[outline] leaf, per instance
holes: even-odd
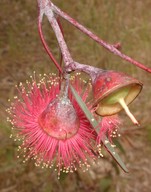
[[[77,102],[85,114],[87,118],[97,133],[98,133],[98,130],[97,129],[99,126],[98,122],[97,122],[92,114],[89,110],[86,105],[78,94],[74,88],[70,85],[70,90],[71,88],[72,93],[74,96]],[[108,152],[109,152],[119,165],[125,172],[128,172],[128,170],[123,162],[119,156],[115,151],[115,150],[112,146],[112,145],[107,138],[106,136],[102,141],[104,145]]]
[[[116,139],[113,140],[115,144],[120,150],[123,154],[125,154],[125,150],[122,145],[120,141]]]

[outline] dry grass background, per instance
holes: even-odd
[[[150,101],[151,90],[150,86],[151,82],[151,76],[143,71],[140,70],[108,52],[91,40],[86,37],[65,21],[62,21],[65,33],[65,38],[69,46],[73,56],[77,61],[97,66],[106,69],[112,69],[128,73],[141,80],[144,84],[144,89],[142,93],[135,102],[131,105],[131,109],[137,118],[141,123],[141,127],[138,129],[130,125],[128,118],[123,113],[124,123],[123,128],[121,131],[122,136],[120,140],[123,144],[123,148],[124,152],[121,151],[122,158],[131,172],[127,174],[123,173],[107,154],[98,163],[98,165],[94,166],[86,173],[82,173],[80,170],[76,173],[66,175],[62,175],[61,179],[58,181],[56,174],[53,170],[45,170],[35,167],[32,162],[23,164],[21,159],[17,160],[17,144],[8,138],[11,131],[10,126],[6,121],[6,115],[5,110],[9,105],[8,98],[13,98],[16,92],[13,86],[21,81],[24,82],[33,72],[42,73],[55,72],[53,65],[46,54],[41,44],[37,30],[37,8],[36,1],[26,0],[0,0],[0,192],[84,192],[88,191],[103,192],[150,192],[151,172],[151,122],[150,118],[151,100]],[[151,0],[126,1],[116,0],[105,1],[107,0],[81,0],[77,1],[73,0],[65,1],[53,0],[61,8],[108,42],[112,43],[121,42],[123,52],[142,62],[151,67],[151,59],[150,55],[151,47],[151,13],[150,9],[151,5]],[[54,53],[58,57],[58,48],[55,37],[46,19],[44,27],[46,38]]]

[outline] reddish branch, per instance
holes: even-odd
[[[62,71],[61,67],[60,66],[54,58],[45,41],[42,33],[41,26],[43,15],[46,15],[54,31],[58,41],[62,54],[65,66],[63,71],[70,72],[74,70],[78,70],[83,71],[87,73],[91,76],[92,79],[94,79],[96,74],[101,71],[100,69],[90,66],[78,63],[73,60],[67,46],[65,41],[61,30],[56,18],[56,15],[61,17],[68,21],[69,22],[81,31],[106,49],[111,52],[132,64],[146,71],[151,73],[151,69],[145,66],[141,63],[122,53],[119,49],[119,44],[117,45],[112,45],[107,43],[101,39],[82,25],[72,18],[67,14],[61,10],[50,1],[52,0],[38,0],[39,12],[39,20],[38,24],[40,36],[44,46],[48,54],[52,60],[55,64],[59,71]]]
[[[61,72],[62,74],[62,70],[60,66],[54,57],[47,44],[46,43],[46,42],[43,35],[42,30],[41,22],[39,20],[38,23],[38,29],[41,40],[46,51],[49,56],[58,69],[60,73]]]

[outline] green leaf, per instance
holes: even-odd
[[[81,97],[80,97],[75,89],[70,85],[70,90],[71,88],[72,93],[74,96],[77,102],[85,114],[87,118],[97,133],[98,133],[99,129],[98,131],[97,129],[99,126],[98,122],[97,122],[92,114],[89,110],[86,105],[83,101]],[[126,172],[128,172],[128,170],[123,162],[119,156],[115,151],[115,150],[112,146],[112,145],[107,138],[106,136],[102,141],[104,145],[107,150],[112,156],[123,170]]]
[[[115,144],[120,150],[124,155],[126,153],[125,150],[122,145],[120,141],[116,139],[113,140]]]

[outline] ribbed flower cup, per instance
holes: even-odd
[[[42,129],[49,135],[57,139],[63,139],[65,140],[72,137],[77,133],[79,129],[80,123],[79,117],[78,117],[76,112],[72,104],[68,98],[65,98],[61,97],[63,98],[58,98],[52,101],[41,114],[38,119],[39,124]]]
[[[96,134],[93,130],[89,122],[75,100],[69,91],[67,98],[59,89],[59,85],[60,79],[54,75],[51,75],[42,79],[37,83],[33,78],[32,82],[27,82],[27,89],[21,84],[19,89],[20,97],[15,99],[9,111],[12,125],[15,130],[15,139],[22,140],[22,143],[19,147],[19,149],[23,148],[23,150],[26,154],[25,155],[25,161],[31,158],[35,160],[35,166],[50,167],[54,166],[58,171],[58,176],[60,173],[60,171],[68,172],[72,172],[78,168],[76,167],[80,167],[84,170],[87,170],[90,165],[89,160],[94,161],[96,157],[95,155],[94,146],[96,138]],[[74,86],[80,96],[85,86],[85,83],[77,77],[73,77],[71,81],[72,86]],[[82,96],[83,101],[86,101],[88,95],[89,85],[88,85],[85,92]]]
[[[38,119],[38,122],[41,128],[49,135],[57,139],[63,139],[65,140],[72,137],[78,132],[80,125],[80,121],[76,111],[73,105],[68,97],[68,93],[67,88],[68,87],[64,81],[61,84],[61,89],[58,96],[53,100],[49,103],[45,110],[41,113]]]

